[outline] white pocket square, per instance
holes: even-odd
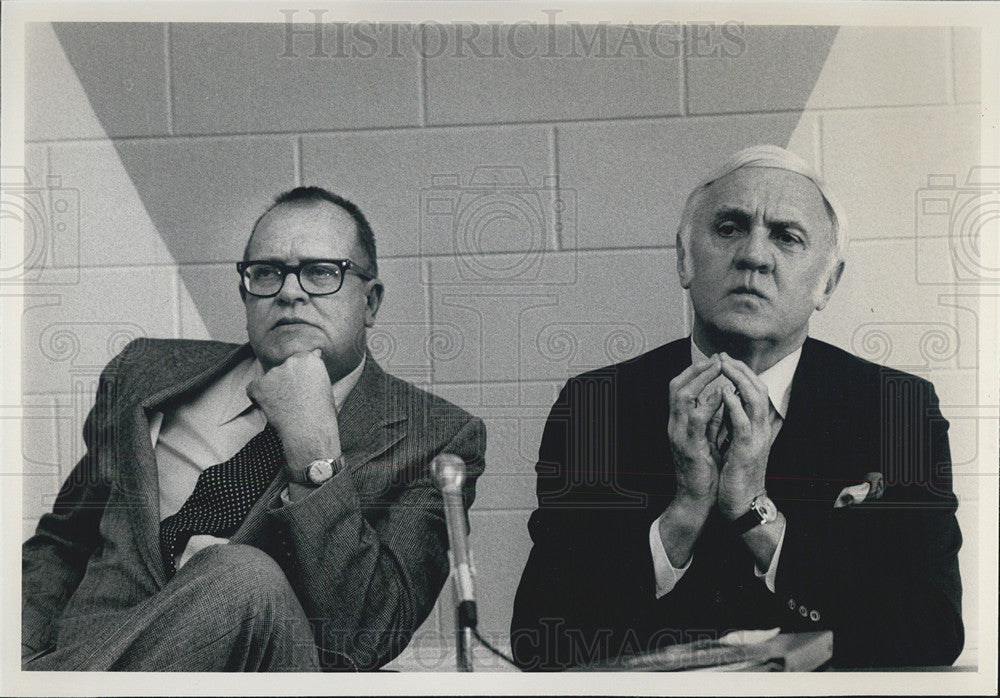
[[[878,472],[871,472],[866,475],[866,481],[857,485],[846,487],[841,491],[834,503],[834,508],[838,508],[851,505],[862,502],[869,498],[875,500],[881,498],[884,490],[884,482],[882,474]]]
[[[836,500],[834,504],[834,508],[838,508],[851,505],[865,500],[871,488],[871,484],[866,482],[856,485],[843,488]]]

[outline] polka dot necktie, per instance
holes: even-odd
[[[160,528],[160,544],[168,578],[176,572],[175,555],[184,549],[192,535],[205,534],[227,538],[234,534],[254,504],[262,495],[276,475],[285,458],[280,438],[275,430],[269,424],[228,461],[206,468],[200,475],[193,492],[178,512],[162,520]]]

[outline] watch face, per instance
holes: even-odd
[[[332,464],[326,460],[315,460],[310,465],[308,471],[308,476],[311,482],[318,484],[322,483],[330,479],[333,475]]]
[[[753,507],[761,518],[761,523],[768,523],[774,521],[777,516],[777,507],[768,497],[764,496],[754,500]]]

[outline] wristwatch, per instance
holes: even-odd
[[[750,511],[731,522],[731,526],[734,534],[740,536],[759,525],[769,523],[777,519],[777,508],[773,501],[764,492],[753,499],[750,505]]]
[[[342,455],[333,459],[315,459],[306,468],[288,471],[288,478],[289,482],[306,485],[321,485],[333,477],[344,466],[344,457]]]

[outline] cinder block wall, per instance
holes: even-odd
[[[487,463],[471,518],[483,630],[498,641],[506,634],[515,588],[530,545],[524,524],[535,504],[533,467],[547,410],[567,376],[640,353],[690,332],[691,312],[676,278],[674,236],[683,199],[702,174],[740,147],[765,142],[791,147],[819,168],[845,202],[851,243],[842,287],[813,324],[813,334],[865,357],[926,375],[936,383],[951,424],[959,514],[966,540],[962,555],[968,647],[975,648],[977,584],[977,304],[961,293],[978,273],[967,220],[951,231],[939,202],[957,211],[978,196],[967,175],[979,159],[979,35],[971,29],[710,26],[659,28],[657,32],[576,26],[536,32],[499,27],[385,25],[360,29],[273,24],[35,24],[27,32],[26,172],[32,195],[51,207],[29,231],[26,248],[33,266],[23,318],[25,537],[82,451],[80,433],[101,366],[135,335],[246,340],[234,266],[253,220],[276,193],[299,184],[321,184],[357,202],[373,222],[387,294],[370,347],[383,366],[483,416],[489,428]],[[423,631],[451,636],[448,589]],[[483,201],[475,185],[497,179],[511,185],[505,194]]]

